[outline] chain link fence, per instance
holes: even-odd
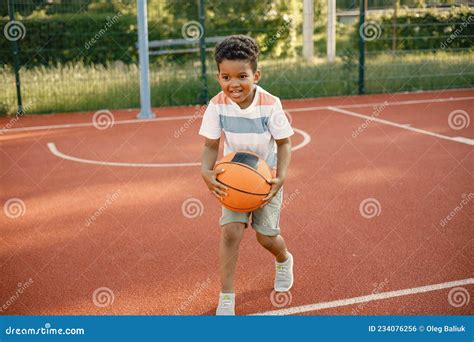
[[[326,58],[326,34],[327,10],[325,2],[314,1],[314,57],[309,61],[302,58],[303,42],[303,2],[299,0],[203,0],[191,1],[169,0],[148,0],[148,26],[150,46],[150,77],[152,106],[171,106],[204,103],[206,89],[210,98],[220,90],[215,77],[217,70],[211,53],[216,41],[232,34],[248,34],[256,39],[261,48],[260,65],[262,72],[261,86],[282,98],[300,98],[360,94],[360,66],[362,50],[364,78],[362,90],[366,93],[393,92],[472,87],[474,83],[473,44],[474,10],[467,1],[368,1],[364,23],[359,23],[360,1],[338,1],[338,22],[336,28],[336,60],[330,64]],[[3,35],[0,40],[0,75],[2,86],[0,97],[0,113],[15,114],[18,109],[17,89],[21,89],[21,102],[25,113],[43,113],[139,107],[139,74],[137,44],[137,17],[135,1],[84,0],[7,0],[0,4],[0,21]],[[206,70],[204,79],[200,49],[203,40],[207,41],[205,60]],[[199,18],[199,6],[204,14],[204,21]]]

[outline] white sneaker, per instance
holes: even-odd
[[[286,292],[290,290],[293,285],[293,258],[292,254],[288,252],[289,257],[285,262],[281,263],[276,262],[276,273],[274,285],[274,290],[277,292]]]
[[[221,292],[219,296],[219,301],[218,306],[216,311],[216,315],[218,316],[222,315],[229,316],[235,315],[235,293],[223,293]]]

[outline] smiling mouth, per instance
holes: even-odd
[[[237,98],[241,96],[243,92],[239,90],[240,91],[230,91],[230,95],[235,98]]]

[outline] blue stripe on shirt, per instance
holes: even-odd
[[[253,119],[238,117],[227,116],[219,114],[221,126],[223,130],[228,132],[235,133],[249,133],[262,134],[269,131],[268,126],[268,117],[262,117]]]

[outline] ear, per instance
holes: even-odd
[[[216,78],[219,82],[219,70],[216,74]]]
[[[258,83],[259,79],[260,81],[261,76],[261,72],[260,70],[256,70],[256,72],[254,74],[254,83]]]

